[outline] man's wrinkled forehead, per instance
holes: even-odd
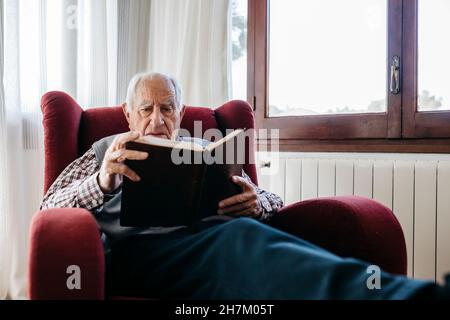
[[[144,101],[149,101],[162,103],[175,102],[175,89],[172,83],[169,79],[161,78],[152,78],[150,79],[145,79],[139,82],[136,92],[137,100],[136,102],[146,100]]]

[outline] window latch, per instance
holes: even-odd
[[[396,95],[400,93],[400,59],[398,56],[394,56],[392,60],[390,72],[390,93]]]

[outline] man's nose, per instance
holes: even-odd
[[[160,108],[154,108],[154,109],[151,115],[151,122],[153,125],[154,126],[162,125],[164,124],[164,120],[162,115],[159,109]]]

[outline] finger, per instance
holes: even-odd
[[[220,215],[221,214],[226,214],[241,211],[250,208],[255,205],[255,201],[254,203],[253,200],[251,200],[244,203],[242,203],[226,207],[227,208],[219,209],[217,213]]]
[[[137,182],[141,180],[141,178],[131,169],[127,166],[121,163],[112,163],[112,164],[109,170],[107,168],[108,173],[110,173],[119,174],[127,177],[131,180],[135,182]]]
[[[247,202],[247,201],[255,199],[257,197],[255,192],[245,192],[240,194],[239,194],[221,201],[220,203],[219,201],[219,208],[221,209],[234,205]]]
[[[147,158],[149,153],[145,152],[138,151],[132,150],[120,149],[115,151],[110,154],[108,159],[111,161],[115,161],[122,162],[126,160],[124,159],[135,160],[143,160]]]
[[[131,131],[120,135],[116,137],[114,143],[113,142],[114,147],[113,148],[114,150],[121,149],[125,147],[125,143],[131,141],[135,140],[141,137],[141,133],[137,131]]]
[[[244,216],[247,217],[256,217],[258,212],[257,208],[249,208],[244,210],[232,213],[230,213],[227,215],[234,217]]]
[[[248,191],[253,190],[253,186],[246,180],[242,177],[238,176],[233,176],[232,178],[232,182],[236,184],[242,188],[242,191]]]
[[[120,149],[111,153],[108,159],[111,161],[123,162],[127,159],[132,160],[143,160],[147,159],[148,155],[148,153],[147,152],[143,152],[132,150]]]

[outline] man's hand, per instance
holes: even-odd
[[[131,141],[136,140],[142,136],[139,132],[132,131],[117,136],[106,152],[100,170],[98,177],[99,186],[104,193],[111,193],[119,187],[122,181],[123,175],[134,181],[139,181],[140,177],[136,173],[123,163],[126,159],[133,160],[143,160],[148,157],[148,153],[130,150],[125,150],[125,143]]]
[[[259,217],[261,214],[261,207],[258,200],[256,191],[253,186],[247,181],[243,178],[238,176],[233,176],[232,179],[233,182],[242,188],[242,193],[226,199],[221,201],[219,204],[218,214],[224,214],[232,216],[236,216]]]

